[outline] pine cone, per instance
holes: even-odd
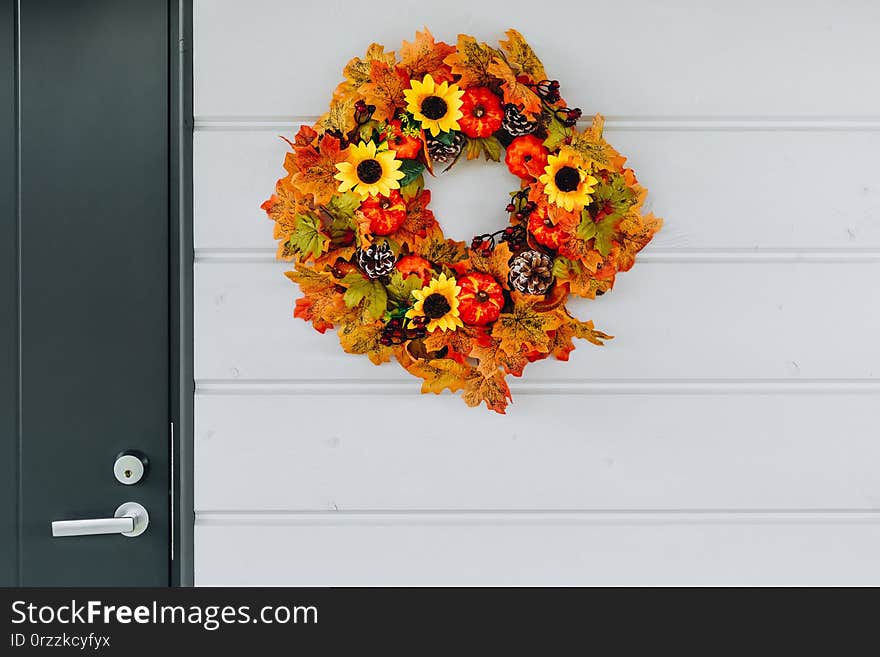
[[[552,266],[552,259],[546,254],[533,250],[526,250],[511,261],[510,282],[513,287],[523,293],[535,295],[545,295],[553,283]]]
[[[396,259],[387,242],[380,244],[374,244],[365,249],[358,248],[355,253],[355,261],[359,268],[371,279],[376,279],[389,274],[394,270]]]
[[[536,130],[538,126],[537,122],[530,121],[521,113],[516,105],[507,103],[504,107],[504,116],[501,127],[513,137],[517,137],[527,135],[532,133]]]
[[[433,161],[443,163],[455,159],[459,154],[465,142],[465,138],[462,133],[456,132],[453,133],[452,144],[447,144],[434,137],[427,135],[426,140],[427,149],[430,156]]]

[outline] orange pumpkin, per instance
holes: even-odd
[[[460,317],[464,323],[471,325],[484,325],[497,320],[504,304],[504,296],[502,287],[494,277],[488,274],[480,273],[471,273],[457,279],[457,284],[462,288],[458,296]]]
[[[557,251],[567,235],[561,225],[554,225],[550,219],[545,206],[538,206],[529,216],[528,225],[528,229],[537,243]]]
[[[370,196],[361,203],[360,210],[369,221],[369,229],[371,234],[380,236],[389,235],[398,230],[406,220],[406,206],[403,198],[399,191],[393,189],[389,196]]]
[[[403,132],[400,120],[393,120],[388,123],[381,136],[382,140],[387,140],[389,149],[395,151],[398,159],[417,159],[422,150],[422,140],[418,137],[408,135]]]
[[[400,258],[395,265],[396,269],[401,272],[404,279],[414,274],[420,277],[424,285],[428,285],[433,277],[434,271],[431,262],[424,258],[416,255],[408,255]]]
[[[470,138],[485,138],[490,136],[502,126],[504,114],[499,97],[486,87],[472,87],[465,90],[462,99],[462,105],[460,109],[462,116],[458,121],[462,132]]]
[[[533,180],[543,173],[546,166],[549,153],[542,140],[532,135],[526,135],[515,138],[506,149],[505,161],[511,173],[525,180]]]

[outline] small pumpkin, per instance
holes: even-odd
[[[391,193],[387,196],[376,195],[367,197],[360,205],[360,211],[369,221],[369,229],[371,234],[381,236],[390,235],[399,229],[406,220],[406,206],[403,198],[399,191],[391,189]]]
[[[555,250],[559,250],[560,246],[567,238],[567,236],[561,225],[554,225],[549,217],[545,206],[539,206],[529,215],[528,224],[528,229],[531,234],[537,243]]]
[[[486,87],[472,87],[465,90],[462,99],[462,105],[460,109],[462,116],[458,121],[462,132],[470,138],[484,138],[488,137],[501,128],[504,114],[499,97]]]
[[[395,265],[396,269],[401,272],[404,279],[408,278],[411,275],[416,275],[420,277],[424,285],[428,285],[434,274],[433,266],[430,261],[420,256],[414,255],[407,255],[400,258]]]
[[[543,141],[533,135],[526,135],[515,138],[508,147],[506,151],[505,161],[511,173],[525,180],[530,181],[536,178],[543,173],[546,166],[549,153],[548,149],[543,145]]]
[[[397,159],[417,159],[422,150],[422,140],[418,137],[406,134],[403,130],[400,119],[388,122],[386,129],[385,129],[380,137],[388,142],[388,148],[395,151]]]
[[[504,304],[504,297],[503,288],[493,276],[484,273],[474,272],[461,277],[456,281],[461,290],[458,296],[460,317],[467,325],[484,325],[497,320]]]

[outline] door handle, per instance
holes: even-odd
[[[128,537],[135,537],[141,535],[147,529],[149,522],[149,516],[147,511],[141,504],[134,502],[126,502],[118,507],[113,518],[84,519],[52,521],[52,533],[53,537],[107,534],[121,534]]]

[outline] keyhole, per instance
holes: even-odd
[[[131,478],[132,476],[132,471],[129,469],[128,469],[124,471],[124,474],[125,478]]]

